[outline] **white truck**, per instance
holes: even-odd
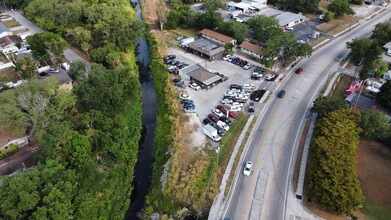
[[[203,129],[204,134],[205,134],[214,141],[217,142],[221,140],[221,138],[218,134],[217,130],[213,127],[210,125],[208,124],[204,126]]]
[[[188,44],[192,42],[194,42],[195,39],[192,37],[187,37],[189,38],[182,39],[181,42],[180,47],[186,47],[187,45]]]

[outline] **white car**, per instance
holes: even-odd
[[[236,95],[236,93],[231,91],[229,91],[225,93],[224,96],[226,96],[235,97]]]
[[[273,80],[276,76],[275,74],[268,74],[270,75],[266,75],[265,80],[269,81]]]
[[[241,111],[241,107],[237,106],[231,106],[230,109],[230,111],[235,112],[237,112]]]
[[[225,123],[222,121],[220,120],[216,123],[217,125],[218,126],[226,131],[230,130],[229,129],[229,126]]]
[[[242,85],[243,89],[249,90],[253,90],[255,88],[254,84],[244,84]]]
[[[189,86],[191,88],[197,91],[201,89],[201,88],[198,84],[194,83],[190,83]]]
[[[219,117],[225,116],[224,115],[219,109],[215,108],[212,110],[213,113]]]
[[[223,57],[224,62],[225,61],[228,61],[231,57],[231,55],[227,55]]]
[[[247,70],[250,69],[253,65],[254,64],[248,63],[243,67],[246,71]]]
[[[230,99],[224,99],[220,101],[222,102],[220,103],[225,104],[230,104],[234,102]]]
[[[242,92],[242,90],[233,88],[234,89],[232,89],[228,92],[234,93],[238,93]]]
[[[299,43],[304,43],[302,44],[306,43],[306,42],[302,40],[301,40],[296,41]]]
[[[249,98],[247,94],[245,93],[237,93],[235,97],[237,99],[243,99],[247,100]]]
[[[245,176],[249,176],[251,174],[253,163],[251,161],[247,161],[247,162],[244,168],[243,173]]]
[[[293,27],[290,27],[288,26],[284,29],[288,31],[293,31]]]
[[[182,93],[182,94],[179,95],[179,98],[183,100],[191,100],[192,98],[187,94]]]
[[[60,71],[55,68],[49,68],[49,73],[60,73],[58,72]]]

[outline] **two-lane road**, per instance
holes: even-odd
[[[255,164],[251,176],[245,177],[239,173],[234,181],[232,194],[228,199],[224,210],[223,217],[228,217],[234,220],[251,219],[285,219],[290,206],[286,201],[288,189],[292,190],[292,187],[288,187],[291,182],[292,168],[296,154],[297,143],[301,133],[303,121],[308,113],[308,109],[323,83],[338,64],[338,58],[347,53],[346,42],[357,37],[369,36],[375,24],[387,20],[390,15],[390,10],[372,19],[363,23],[353,30],[333,41],[328,45],[318,51],[300,65],[305,70],[299,75],[291,73],[277,92],[283,88],[286,92],[285,97],[281,99],[274,96],[260,123],[254,127],[255,131],[249,139],[250,144],[245,156],[244,164],[248,159]]]

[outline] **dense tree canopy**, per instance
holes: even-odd
[[[380,103],[389,109],[391,109],[391,82],[390,80],[381,86],[380,91],[377,95],[376,97],[376,101]]]
[[[337,213],[349,213],[362,204],[363,197],[359,181],[355,172],[355,155],[359,140],[359,135],[361,130],[357,125],[360,120],[360,112],[348,109],[342,109],[330,113],[318,121],[316,129],[316,134],[311,147],[313,158],[312,162],[313,166],[310,169],[309,183],[311,194],[321,206]]]
[[[223,9],[225,5],[224,4],[221,0],[205,0],[204,2],[203,0],[203,5],[202,5],[204,10],[209,11],[214,11],[218,9]]]
[[[294,10],[293,11],[305,13],[307,12],[311,13],[315,13],[319,11],[319,6],[320,0],[286,0],[286,3],[290,9]]]
[[[217,13],[213,11],[207,11],[207,12],[199,14],[197,18],[197,22],[196,25],[197,25],[199,29],[207,28],[210,29],[214,29],[218,27],[223,22],[223,18]]]
[[[386,22],[382,23],[380,23],[376,24],[375,28],[372,32],[371,38],[376,41],[379,45],[380,46],[382,46],[391,41],[391,24]]]
[[[281,28],[277,19],[276,18],[263,15],[257,15],[259,16],[255,16],[251,17],[248,21],[248,24],[254,34],[254,38],[260,41],[265,42],[270,39],[276,37],[280,36],[283,34],[283,30]]]
[[[41,32],[28,37],[27,41],[34,56],[38,57],[40,59],[52,64],[56,64],[61,62],[63,55],[64,51],[68,46],[67,42],[60,36],[56,34],[49,32]]]
[[[315,100],[312,109],[311,107],[311,111],[317,113],[320,118],[332,112],[340,109],[344,109],[348,107],[346,102],[342,99],[328,97],[322,96]]]
[[[39,63],[36,61],[30,56],[24,56],[17,59],[16,58],[15,65],[15,70],[18,75],[23,79],[34,79],[38,77],[38,72],[37,68],[39,67]]]
[[[333,0],[332,3],[327,6],[328,11],[333,12],[337,18],[338,17],[345,15],[345,14],[352,15],[355,13],[353,9],[351,7],[348,1],[349,0]]]
[[[382,139],[389,135],[390,131],[390,128],[388,124],[388,119],[384,113],[380,111],[368,110],[367,110],[363,112],[361,120],[360,125],[363,130],[363,135],[368,138],[377,140]]]
[[[249,33],[249,29],[247,25],[239,22],[233,21],[229,21],[227,22],[222,22],[219,27],[219,32],[226,35],[231,36],[236,39],[237,39],[239,43],[243,42],[245,38],[245,36]]]

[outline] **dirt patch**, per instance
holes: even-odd
[[[390,147],[375,141],[363,139],[361,140],[357,151],[356,158],[357,161],[356,166],[356,171],[361,184],[362,191],[367,199],[373,202],[383,206],[391,207],[391,184],[384,184],[391,182],[391,149]]]
[[[15,72],[13,67],[8,67],[10,68],[7,68],[0,70],[0,78],[4,78],[6,81],[10,81],[15,82],[21,79]],[[1,134],[0,136],[1,138]]]
[[[90,59],[84,51],[83,51],[79,48],[72,46],[70,47],[71,49],[72,50],[84,60],[89,61]]]
[[[143,17],[147,22],[152,30],[158,30],[159,28],[158,16],[157,11],[158,4],[161,2],[157,0],[143,0],[141,1],[142,3]]]

